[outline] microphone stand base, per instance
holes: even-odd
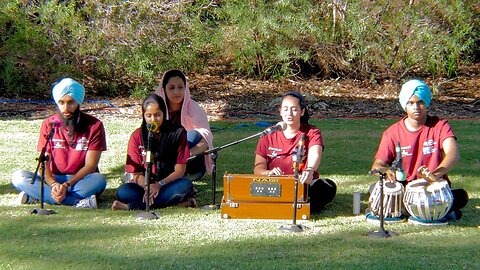
[[[303,225],[298,224],[296,225],[283,225],[278,229],[290,232],[301,232],[309,228]]]
[[[38,209],[36,208],[31,211],[31,214],[42,215],[48,215],[57,214],[56,211],[49,209]]]
[[[208,204],[210,205],[205,205],[201,207],[201,209],[206,211],[215,210],[219,209],[219,206],[214,204]]]
[[[371,231],[368,233],[371,238],[387,238],[392,236],[396,236],[396,234],[394,232],[390,231],[381,230],[379,231]]]
[[[159,215],[155,212],[143,212],[136,214],[136,216],[137,219],[147,220],[158,219],[159,217]]]

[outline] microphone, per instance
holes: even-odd
[[[304,148],[305,136],[303,133],[301,136],[298,144],[296,153],[292,156],[293,165],[293,169],[296,175],[299,171],[302,171],[304,166],[304,162],[303,164],[304,158]]]
[[[286,123],[282,122],[278,122],[275,126],[272,126],[267,128],[263,131],[261,133],[260,137],[262,137],[266,135],[268,135],[281,130],[282,131],[286,129],[287,127]]]
[[[158,128],[159,128],[157,123],[156,122],[152,122],[152,123],[147,124],[147,130],[151,132],[156,133],[158,132]]]
[[[303,171],[304,167],[305,153],[305,134],[302,134],[299,141],[297,149],[298,160],[299,164],[299,170],[302,171]]]
[[[406,176],[402,166],[402,162],[401,149],[400,142],[397,142],[395,149],[396,151],[396,159],[395,163],[397,164],[395,174],[397,181],[403,182],[406,178]]]
[[[146,162],[148,165],[151,164],[152,160],[151,146],[153,137],[154,137],[154,133],[158,132],[158,124],[154,122],[151,122],[146,125],[148,132],[148,138],[146,148]],[[145,177],[145,183],[147,186],[148,181],[147,177],[146,179]]]
[[[62,122],[61,120],[57,118],[53,118],[49,124],[50,127],[55,128],[60,128],[62,126]]]

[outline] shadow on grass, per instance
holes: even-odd
[[[337,193],[337,194],[333,201],[326,205],[320,213],[316,213],[312,216],[316,219],[333,218],[340,216],[353,216],[353,195],[351,194]],[[360,214],[362,215],[368,207],[368,196],[370,195],[366,192],[361,194],[362,201],[360,206],[361,208]]]
[[[464,227],[472,227],[479,228],[480,224],[478,217],[480,213],[480,199],[478,198],[470,198],[467,204],[464,208],[462,208],[463,215],[462,219],[458,222],[452,223],[452,225],[454,225]]]
[[[117,187],[124,183],[122,182],[124,171],[124,166],[122,165],[111,169],[111,172],[107,176],[107,181],[112,187],[107,188],[98,198],[98,207],[102,209],[110,209],[113,202],[116,198]],[[197,191],[197,195],[196,198],[198,206],[210,205],[213,201],[213,192],[212,179],[211,175],[206,175],[199,180],[193,182],[194,187]],[[216,203],[219,204],[223,195],[223,179],[217,179],[216,189],[215,196]]]
[[[0,194],[2,195],[12,193],[17,193],[18,191],[14,188],[10,182],[9,183],[0,185]]]
[[[329,204],[320,212],[312,215],[312,219],[322,219],[335,218],[339,216],[353,216],[353,196],[350,194],[337,194],[333,201]],[[450,222],[450,225],[462,227],[469,227],[478,228],[480,225],[478,219],[480,203],[480,199],[476,198],[470,198],[466,206],[463,208],[461,210],[463,214],[462,218],[458,221]],[[361,198],[362,198],[360,215],[363,216],[365,215],[365,210],[369,207],[368,203],[369,193],[361,193]]]
[[[44,218],[32,218],[27,216],[8,220],[0,224],[0,238],[2,257],[11,259],[13,265],[21,266],[26,265],[47,269],[51,269],[53,261],[58,269],[69,267],[95,269],[101,265],[110,269],[249,269],[277,269],[296,268],[300,262],[302,269],[319,269],[324,268],[349,269],[361,262],[363,269],[384,269],[386,264],[391,269],[414,269],[421,265],[426,265],[430,268],[442,267],[451,262],[452,253],[470,255],[457,258],[465,269],[478,269],[479,262],[466,258],[475,254],[471,248],[475,241],[462,236],[465,241],[455,241],[458,236],[454,234],[445,234],[441,239],[448,240],[449,246],[438,243],[438,234],[422,235],[422,241],[409,240],[412,234],[418,234],[417,228],[407,234],[400,234],[396,241],[383,240],[380,244],[365,235],[364,228],[351,228],[337,232],[312,234],[307,237],[255,237],[255,239],[239,239],[232,241],[193,242],[188,245],[180,244],[175,246],[158,243],[158,245],[145,234],[141,235],[138,231],[139,223],[127,224],[123,223],[113,226],[108,223],[79,223],[72,226],[67,223],[65,227],[55,225],[73,217],[50,216],[47,223]],[[65,246],[65,235],[75,235],[81,238],[68,240],[80,247],[77,249],[65,249],[58,253],[58,246]],[[404,250],[418,250],[409,254],[409,261],[397,255]],[[369,254],[383,254],[373,259],[361,260]],[[159,227],[155,233],[172,233],[164,228]]]

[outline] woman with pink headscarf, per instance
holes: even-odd
[[[181,124],[187,131],[187,138],[190,151],[190,156],[194,156],[204,152],[212,147],[213,136],[210,129],[206,112],[200,107],[198,103],[191,99],[190,93],[186,77],[182,71],[174,69],[165,72],[162,77],[161,84],[156,90],[155,93],[164,99],[167,107],[167,118],[174,123]],[[212,171],[212,164],[210,156],[206,155],[202,158],[196,158],[188,162],[185,177],[193,181],[201,179],[206,172],[210,174]]]

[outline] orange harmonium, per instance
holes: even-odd
[[[238,218],[249,219],[293,219],[295,181],[293,176],[267,176],[248,174],[230,174],[226,173],[224,176],[224,191],[221,206],[221,210],[222,218],[229,218],[234,219]],[[297,204],[296,219],[310,219],[310,204],[308,200],[307,187],[299,183],[297,193]]]

